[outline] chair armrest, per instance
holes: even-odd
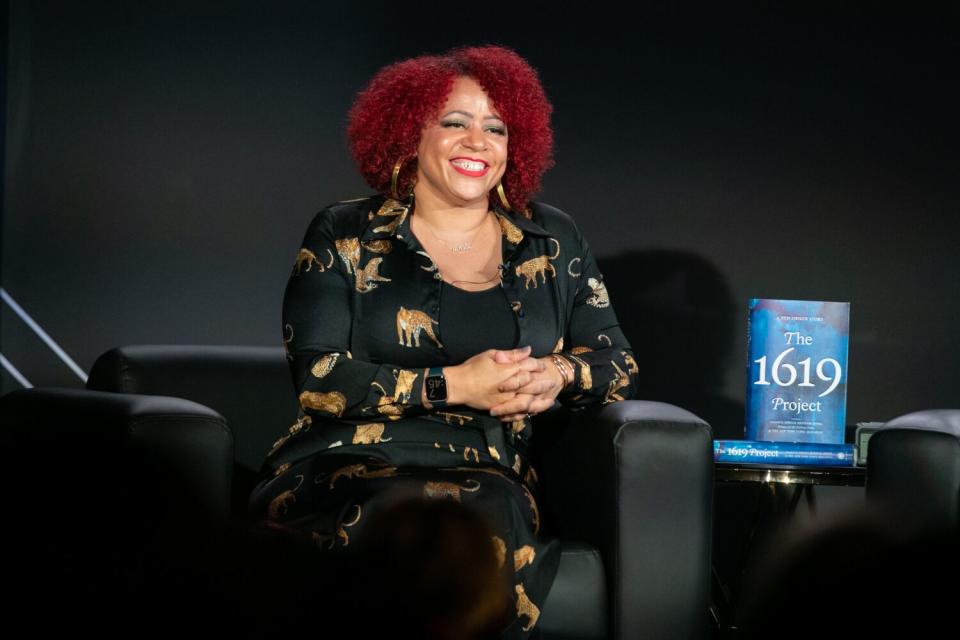
[[[870,438],[865,488],[868,505],[892,512],[889,517],[900,523],[901,527],[909,526],[919,530],[925,528],[960,528],[960,410],[945,409],[914,412],[889,421]]]
[[[545,453],[542,464],[544,501],[548,515],[561,538],[583,540],[599,549],[604,560],[611,602],[611,638],[703,638],[708,631],[713,482],[712,437],[710,426],[692,413],[668,404],[631,399],[571,413],[569,425]]]
[[[159,513],[160,507],[170,507],[177,512],[219,518],[229,515],[233,449],[233,437],[222,415],[204,406],[181,398],[116,393],[64,388],[33,388],[12,391],[0,399],[0,444],[7,460],[12,460],[23,471],[39,466],[69,475],[75,488],[106,481],[101,498],[115,500],[132,491],[141,492],[126,498],[141,503],[120,505],[126,510],[141,506]],[[44,476],[43,482],[56,483],[56,476]],[[142,503],[146,499],[159,499],[163,504]]]

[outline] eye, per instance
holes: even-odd
[[[495,133],[499,135],[504,136],[506,135],[506,129],[502,127],[490,127],[486,130]]]
[[[461,127],[466,128],[466,126],[463,122],[457,121],[448,121],[441,124],[444,128],[457,127]]]

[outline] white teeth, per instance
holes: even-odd
[[[481,162],[473,162],[466,160],[458,159],[450,162],[454,165],[465,169],[469,171],[481,171],[485,168],[485,164]]]

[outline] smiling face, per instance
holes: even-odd
[[[456,79],[446,102],[436,119],[428,121],[423,130],[418,150],[417,182],[414,195],[419,199],[425,198],[446,206],[485,206],[490,191],[494,189],[506,170],[508,141],[506,125],[479,84],[470,77],[463,76]]]

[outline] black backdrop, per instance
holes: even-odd
[[[537,67],[555,108],[556,161],[539,197],[574,215],[601,261],[615,307],[639,357],[647,397],[684,401],[730,436],[742,429],[746,304],[750,296],[851,301],[848,422],[889,418],[913,409],[957,405],[960,347],[953,330],[958,316],[957,188],[957,13],[891,13],[768,3],[729,5],[703,13],[665,2],[626,14],[621,5],[592,2],[558,9],[557,3],[428,3],[416,11],[402,3],[208,3],[204,2],[11,3],[1,285],[85,371],[108,347],[136,343],[281,344],[280,302],[305,225],[321,205],[369,193],[351,164],[343,131],[351,98],[380,66],[402,58],[464,44],[497,43],[513,47]],[[80,386],[81,382],[4,302],[1,352],[34,385]],[[21,386],[5,370],[2,391]]]

